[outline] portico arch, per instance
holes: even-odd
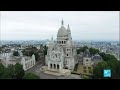
[[[50,68],[52,68],[52,64],[50,64]]]
[[[59,65],[57,65],[57,69],[59,69]]]
[[[63,45],[63,40],[62,43]]]
[[[56,69],[56,65],[54,63],[54,69]]]

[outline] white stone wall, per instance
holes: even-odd
[[[35,61],[35,57],[33,56],[30,58],[26,59],[23,57],[21,61],[21,63],[23,66],[23,68],[25,71],[29,69],[34,66],[36,62]]]
[[[46,63],[48,63],[48,69],[57,70],[57,69],[60,70],[63,69],[64,65],[62,64],[64,64],[63,60],[64,62],[63,56],[64,58],[63,53],[64,53],[63,50],[58,50],[61,48],[57,47],[55,48],[57,49],[51,50],[49,55],[46,55]],[[59,64],[59,69],[57,67]],[[51,67],[52,65],[52,69]]]

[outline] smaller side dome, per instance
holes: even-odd
[[[67,32],[70,33],[70,28],[68,23]]]

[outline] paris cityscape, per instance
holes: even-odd
[[[72,12],[73,11],[65,12],[56,12],[58,11],[42,12],[43,11],[31,12],[33,11],[27,12],[13,11],[9,12],[0,12],[1,19],[0,42],[0,79],[120,79],[120,53],[119,30],[119,13],[111,11],[112,12],[91,12],[93,11],[85,12],[80,11]],[[55,18],[51,17],[55,14]],[[78,19],[81,22],[77,22]],[[90,20],[94,20],[91,23]]]

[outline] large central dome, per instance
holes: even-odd
[[[57,36],[59,37],[63,37],[68,36],[68,35],[67,31],[63,25],[62,25],[58,31]]]

